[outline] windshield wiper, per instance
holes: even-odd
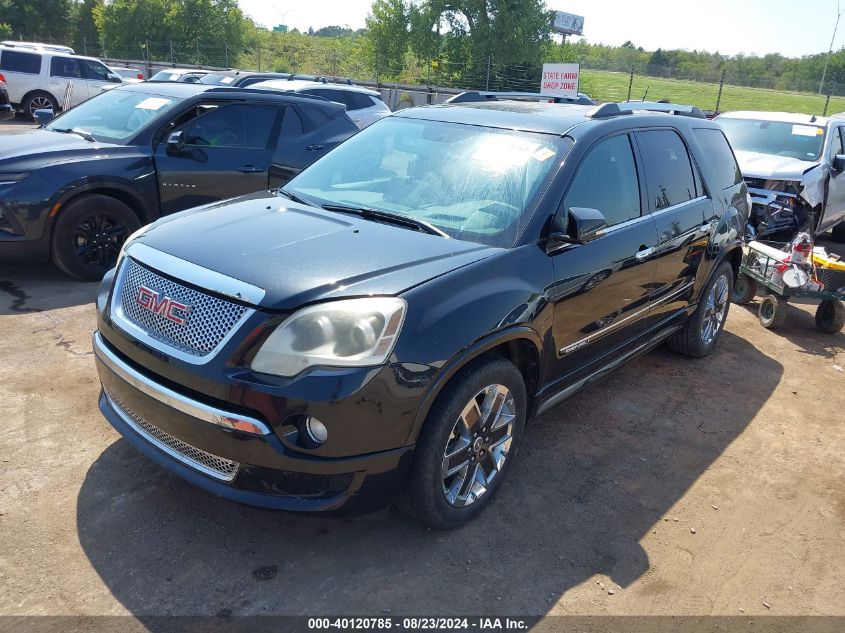
[[[82,129],[78,128],[64,128],[66,129],[50,128],[54,131],[61,133],[70,133],[78,135],[84,139],[91,142],[97,142],[96,138],[90,133]]]
[[[366,207],[360,207],[332,204],[321,204],[320,207],[326,210],[357,215],[366,219],[384,222],[407,227],[419,231],[448,238],[451,236],[429,223],[412,217]]]
[[[291,200],[300,204],[314,207],[319,206],[314,203],[310,202],[291,192],[282,188],[279,188],[275,191],[287,197]]]

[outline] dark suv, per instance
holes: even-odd
[[[166,214],[225,198],[280,186],[332,147],[359,131],[340,105],[315,97],[266,91],[177,83],[152,83],[119,87],[97,96],[64,113],[39,130],[0,137],[0,262],[51,260],[74,277],[98,280],[114,265],[122,243],[135,229]]]
[[[595,107],[501,102],[409,109],[375,123],[299,174],[277,194],[256,194],[167,217],[136,233],[99,289],[94,350],[102,387],[100,410],[126,439],[154,460],[207,490],[237,501],[287,510],[370,509],[395,499],[427,525],[445,529],[464,523],[486,505],[514,460],[527,421],[636,355],[665,341],[676,351],[698,358],[713,350],[726,319],[750,202],[728,142],[717,125],[672,104],[611,104]],[[633,112],[649,106],[667,113]]]

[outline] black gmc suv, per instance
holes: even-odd
[[[408,109],[368,127],[299,174],[284,189],[202,207],[162,219],[134,234],[97,294],[98,328],[93,343],[102,389],[99,407],[110,423],[144,454],[201,487],[239,502],[290,510],[372,509],[395,500],[429,527],[450,528],[464,523],[487,505],[517,455],[526,422],[634,356],[664,342],[680,353],[699,358],[713,350],[725,323],[750,201],[730,147],[720,129],[693,109],[663,104],[608,104],[596,107],[499,101]]]
[[[114,265],[121,246],[131,232],[163,215],[210,202],[274,187],[284,183],[325,152],[358,131],[341,105],[320,98],[270,91],[227,88],[181,83],[150,83],[119,87],[94,97],[54,119],[43,128],[16,135],[0,136],[0,263],[52,261],[70,275],[98,281]]]

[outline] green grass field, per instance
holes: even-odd
[[[798,93],[755,88],[724,85],[719,111],[740,110],[759,110],[797,112],[822,115],[826,97],[808,93]],[[659,78],[635,75],[631,95],[634,100],[641,99],[648,88],[648,100],[668,99],[676,103],[692,104],[706,110],[713,110],[717,104],[718,84]],[[626,99],[628,91],[629,75],[624,73],[582,70],[582,89],[601,101],[622,101]],[[831,97],[828,109],[828,115],[845,111],[845,97]]]

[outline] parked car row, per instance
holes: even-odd
[[[295,511],[364,511],[394,502],[429,527],[454,529],[486,508],[515,461],[527,422],[630,359],[661,344],[690,357],[704,357],[716,347],[727,317],[754,200],[724,130],[694,107],[659,103],[560,104],[532,97],[482,94],[382,117],[376,94],[349,84],[231,71],[184,82],[181,76],[115,88],[61,114],[38,130],[0,139],[0,260],[52,261],[76,278],[102,279],[96,298],[98,324],[93,345],[102,389],[98,406],[110,423],[142,453],[198,486],[238,502]],[[790,135],[822,142],[800,150],[833,177],[840,165],[833,135],[841,129],[815,120],[794,122]],[[752,127],[742,148],[764,154],[797,151],[790,140],[767,153]],[[745,117],[735,116],[723,128],[741,140]],[[813,197],[809,164],[796,195]]]

